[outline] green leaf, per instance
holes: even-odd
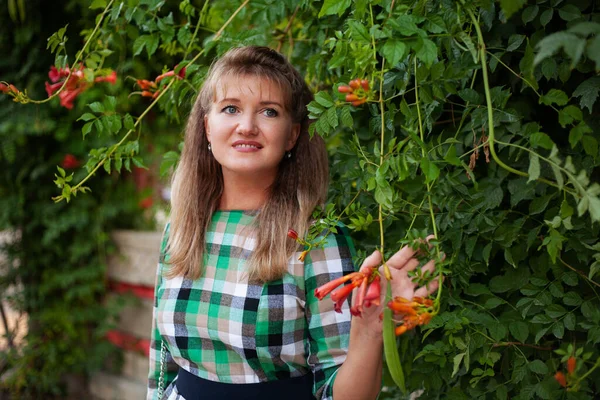
[[[152,35],[146,34],[148,35],[142,35],[137,38],[134,42],[133,46],[134,56],[139,55],[142,51],[145,46],[148,56],[148,60],[154,54],[158,47],[159,39],[159,35]]]
[[[134,123],[133,118],[130,114],[126,114],[123,119],[123,123],[125,127],[128,131],[134,129]]]
[[[553,325],[552,332],[556,338],[562,339],[564,335],[564,326],[562,322],[560,321],[558,321]]]
[[[578,7],[572,4],[567,4],[558,10],[559,17],[566,21],[571,21],[573,20],[581,17],[581,12]]]
[[[554,322],[550,317],[545,314],[536,314],[531,320],[532,323],[539,324],[550,324]]]
[[[334,129],[337,128],[338,124],[338,120],[337,111],[335,107],[332,107],[327,110],[323,117],[327,119],[327,123]]]
[[[550,328],[551,327],[547,327],[539,329],[535,336],[534,341],[536,343],[538,343],[541,338],[545,335]]]
[[[589,58],[594,61],[596,71],[600,71],[600,34],[597,34],[594,38],[590,39],[587,46],[586,53]]]
[[[529,334],[529,329],[527,323],[520,321],[515,321],[517,322],[512,322],[508,324],[510,333],[511,333],[513,337],[522,343],[526,343],[525,342]]]
[[[517,34],[512,34],[509,38],[508,42],[507,51],[514,51],[518,49],[521,45],[525,39],[525,35]]]
[[[359,22],[355,20],[348,21],[348,25],[352,34],[352,37],[355,41],[370,42],[371,38],[368,30],[366,26]]]
[[[352,116],[350,111],[350,107],[349,106],[345,106],[341,108],[340,113],[340,119],[343,125],[349,128],[353,128],[354,124]]]
[[[563,129],[567,125],[572,123],[575,121],[580,121],[583,119],[583,115],[581,109],[573,105],[569,105],[559,111],[559,121]]]
[[[560,106],[567,104],[569,99],[565,92],[561,90],[556,89],[552,89],[546,94],[541,96],[539,100],[539,104],[545,104],[547,105],[556,104]]]
[[[600,261],[595,261],[590,267],[590,271],[588,275],[588,279],[592,280],[597,273],[600,272]]]
[[[592,131],[590,127],[584,122],[582,121],[576,126],[571,129],[569,135],[569,142],[572,148],[574,148],[579,142],[585,133],[591,133]]]
[[[326,108],[331,108],[334,104],[334,102],[329,93],[325,91],[319,91],[315,96],[315,101],[321,105]]]
[[[500,6],[503,12],[506,17],[506,19],[509,19],[512,15],[518,11],[526,4],[526,0],[500,0]]]
[[[540,167],[539,158],[537,154],[532,152],[530,154],[530,161],[528,171],[529,179],[528,177],[528,182],[534,181],[538,179],[540,175]]]
[[[596,34],[600,34],[600,23],[596,22],[583,21],[576,24],[572,26],[568,29],[569,32],[578,34],[584,37],[588,37],[588,36]]]
[[[546,307],[545,311],[548,316],[555,319],[561,317],[567,313],[567,310],[563,307],[557,304],[552,304],[547,307]]]
[[[598,97],[600,90],[600,77],[596,76],[588,79],[581,83],[573,93],[573,97],[580,97],[580,104],[582,108],[588,108],[589,112],[592,113],[592,108]]]
[[[528,364],[528,368],[533,372],[537,374],[544,375],[548,374],[548,368],[545,363],[540,360],[534,360]]]
[[[399,40],[393,39],[388,39],[381,49],[381,54],[384,56],[390,67],[397,65],[400,60],[406,55],[407,47],[405,43]]]
[[[77,119],[77,121],[89,121],[97,118],[96,117],[96,116],[90,113],[84,113],[82,116]]]
[[[550,234],[544,238],[542,246],[546,246],[548,254],[549,254],[553,263],[555,263],[558,255],[562,249],[562,245],[566,238],[561,235],[556,229],[550,228]]]
[[[581,138],[581,142],[585,152],[589,155],[595,158],[598,154],[598,142],[595,137],[589,136],[590,135],[586,135]]]
[[[536,48],[538,52],[533,61],[533,65],[537,65],[544,59],[553,55],[558,52],[561,48],[567,50],[572,47],[574,43],[583,40],[573,34],[566,32],[556,32],[544,38],[537,43]]]
[[[452,377],[454,377],[458,372],[460,367],[460,363],[461,363],[466,353],[462,352],[464,353],[460,353],[454,356],[453,361],[453,368]]]
[[[582,304],[583,300],[579,294],[575,292],[571,291],[571,292],[566,293],[563,299],[564,304],[570,306],[578,306]]]
[[[88,105],[93,112],[98,113],[103,113],[105,109],[103,104],[99,102],[94,102]]]
[[[160,169],[159,173],[161,177],[166,175],[170,169],[176,165],[179,160],[179,155],[177,152],[173,151],[168,151],[170,152],[165,153],[161,162]]]
[[[403,393],[406,393],[404,372],[400,361],[395,333],[395,324],[393,320],[393,316],[392,311],[389,307],[385,307],[383,313],[383,343],[385,359],[388,370],[393,380]],[[391,289],[391,285],[387,285],[387,295],[391,298],[392,294]]]
[[[318,15],[318,18],[329,15],[338,14],[340,17],[351,4],[351,0],[325,0],[321,9]]]
[[[475,104],[479,104],[481,100],[481,98],[478,92],[472,89],[468,88],[460,89],[458,93],[461,98],[467,102]]]
[[[143,163],[141,158],[139,157],[132,157],[131,160],[136,167],[144,169],[148,169]]]
[[[524,24],[526,24],[534,20],[537,15],[539,11],[539,6],[535,5],[531,5],[533,6],[529,6],[523,10],[522,15],[522,20]]]
[[[549,8],[544,11],[541,14],[539,19],[541,24],[545,27],[551,20],[553,15],[553,8]]]
[[[92,9],[106,8],[107,2],[107,0],[93,0],[91,6],[90,4],[89,8]]]
[[[554,144],[550,137],[546,134],[542,132],[536,132],[531,135],[529,139],[532,146],[533,147],[541,147],[550,150],[553,148]]]
[[[87,123],[83,125],[82,129],[82,133],[84,140],[86,136],[88,134],[89,134],[93,126],[93,121],[91,122],[87,122]]]
[[[439,168],[426,156],[421,159],[420,165],[422,170],[425,175],[426,179],[427,182],[430,183],[436,180],[439,176],[440,172]]]
[[[572,331],[575,330],[576,326],[576,318],[574,314],[573,313],[569,313],[564,317],[563,321],[565,328]]]
[[[434,42],[428,39],[422,38],[420,37],[418,41],[419,47],[416,53],[417,58],[420,59],[429,69],[437,57],[437,47]]]

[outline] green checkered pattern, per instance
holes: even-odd
[[[348,301],[337,314],[329,297],[319,302],[314,295],[314,289],[336,278],[354,271],[352,260],[354,248],[347,231],[341,226],[338,233],[328,235],[324,247],[311,250],[303,263],[297,260],[301,249],[290,259],[287,272],[282,279],[263,284],[249,284],[244,266],[255,246],[253,225],[256,213],[242,211],[217,211],[213,216],[206,238],[206,249],[203,276],[196,281],[179,277],[168,280],[164,275],[169,256],[165,252],[168,233],[168,225],[163,239],[156,283],[152,337],[151,342],[148,399],[156,400],[158,396],[157,388],[160,372],[160,349],[163,340],[167,347],[164,380],[164,398],[173,399],[180,398],[174,383],[179,366],[204,379],[226,383],[253,383],[298,377],[311,372],[314,376],[313,393],[317,399],[331,399],[335,373],[346,357],[351,319]]]

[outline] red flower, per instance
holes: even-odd
[[[59,96],[60,100],[60,104],[64,107],[68,109],[72,109],[74,107],[74,103],[73,103],[75,99],[84,89],[84,87],[81,87],[74,90],[66,90],[60,93]]]
[[[71,154],[66,154],[63,159],[61,163],[62,168],[67,169],[72,169],[77,168],[80,164],[79,160],[73,155]]]
[[[337,289],[331,293],[331,298],[334,303],[334,310],[339,313],[341,313],[341,307],[354,288],[361,284],[361,280],[356,280],[349,284]],[[352,313],[352,308],[351,311]]]
[[[48,97],[49,97],[60,88],[63,84],[63,82],[59,82],[51,84],[50,84],[47,82],[45,82],[45,86]]]
[[[367,290],[366,294],[364,298],[364,303],[365,307],[369,307],[372,305],[380,306],[381,290],[381,285],[380,281],[381,279],[379,275],[376,275],[373,279]]]
[[[323,285],[319,287],[314,290],[314,294],[320,301],[331,292],[339,286],[348,281],[354,279],[360,279],[364,275],[359,272],[355,272],[343,276],[338,278]]]
[[[53,64],[50,68],[50,71],[48,75],[50,80],[54,83],[59,81],[62,77],[64,77],[68,76],[69,72],[69,68],[58,70]],[[63,73],[66,72],[66,74]]]
[[[567,370],[569,374],[573,374],[575,372],[576,368],[576,358],[572,356],[568,358],[567,365]]]
[[[175,72],[173,71],[169,71],[165,73],[158,76],[155,80],[156,83],[160,82],[161,80],[171,76],[174,76],[175,74]]]
[[[150,208],[153,204],[153,198],[150,196],[147,197],[143,199],[138,203],[139,205],[142,209],[146,209]]]
[[[298,238],[298,234],[295,230],[291,229],[289,229],[287,235],[290,238],[294,240],[297,240]]]
[[[19,91],[15,86],[11,84],[7,85],[3,83],[0,83],[0,92],[12,94],[16,94],[15,95],[19,93]]]
[[[567,387],[566,377],[565,376],[563,372],[559,371],[554,375],[554,377],[559,384],[563,387]]]
[[[93,80],[96,82],[108,82],[114,85],[116,83],[117,77],[116,71],[112,71],[111,74],[110,74],[106,76],[97,77]]]

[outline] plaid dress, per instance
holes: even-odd
[[[161,345],[163,341],[166,346],[164,369],[164,398],[182,400],[174,383],[179,367],[201,378],[224,383],[255,383],[302,376],[310,372],[314,375],[313,393],[317,399],[331,399],[335,373],[346,357],[351,319],[348,302],[343,306],[341,314],[334,311],[333,303],[329,297],[320,302],[314,295],[314,289],[331,280],[354,271],[352,260],[354,248],[345,228],[340,228],[339,233],[327,235],[325,247],[311,250],[303,263],[297,260],[299,253],[290,258],[287,272],[281,279],[264,284],[250,284],[245,273],[245,263],[256,245],[252,230],[255,213],[243,211],[217,211],[213,216],[206,238],[206,249],[203,276],[196,281],[179,277],[168,279],[164,276],[168,256],[165,251],[169,226],[165,229],[157,275],[150,354],[149,382],[147,399],[157,400],[161,363]]]

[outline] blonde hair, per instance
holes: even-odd
[[[172,277],[181,275],[193,279],[200,278],[204,258],[206,233],[223,191],[223,180],[221,167],[208,149],[208,142],[205,132],[204,117],[209,111],[215,96],[217,84],[230,77],[253,76],[269,80],[276,83],[287,98],[286,107],[295,123],[300,123],[300,133],[293,149],[291,159],[286,157],[281,161],[276,179],[270,188],[268,200],[259,211],[255,221],[256,246],[246,265],[250,281],[265,282],[281,278],[287,270],[288,260],[297,249],[297,242],[287,237],[288,229],[293,228],[302,237],[307,231],[313,209],[325,201],[328,181],[328,163],[324,141],[317,134],[311,139],[308,132],[310,122],[306,106],[314,98],[304,79],[282,55],[267,47],[250,46],[230,50],[212,65],[194,104],[186,126],[184,145],[180,160],[173,176],[171,222],[167,248],[170,266],[167,276]]]

